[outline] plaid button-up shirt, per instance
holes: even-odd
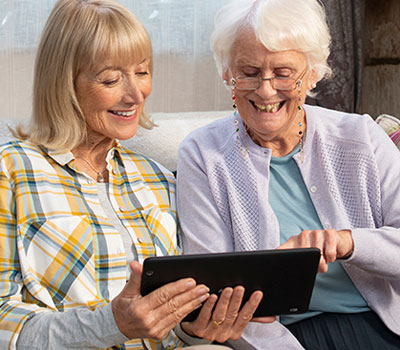
[[[77,307],[94,309],[105,305],[121,291],[126,282],[126,256],[122,240],[119,233],[106,216],[98,199],[96,182],[75,168],[73,153],[57,154],[23,141],[14,141],[0,147],[0,339],[8,341],[9,349],[15,349],[17,338],[25,321],[36,313],[50,310],[62,311]],[[172,174],[147,158],[122,148],[119,144],[108,153],[107,160],[109,175],[109,193],[112,206],[131,237],[136,249],[139,261],[154,255],[177,255],[177,230],[175,206],[175,181]],[[156,349],[183,344],[172,333],[162,342],[148,342],[149,347]],[[143,349],[141,340],[135,340],[115,348],[125,348]]]

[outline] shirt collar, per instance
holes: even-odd
[[[75,158],[72,152],[70,151],[60,152],[60,151],[45,149],[47,148],[43,148],[46,153],[55,161],[62,166],[64,166],[74,160]],[[117,139],[115,142],[115,146],[108,151],[106,158],[107,163],[118,153],[119,156],[120,154],[120,147],[121,147],[120,143]]]

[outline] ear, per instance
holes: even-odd
[[[317,73],[313,68],[310,73],[309,80],[308,78],[307,90],[311,90],[315,88],[318,81]]]
[[[222,76],[224,83],[226,86],[230,86],[230,75],[228,71],[226,69],[224,72],[223,70]]]

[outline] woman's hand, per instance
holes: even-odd
[[[143,297],[140,292],[142,267],[140,263],[134,261],[130,263],[132,273],[129,280],[120,294],[112,300],[112,309],[115,321],[119,329],[124,335],[130,339],[139,338],[151,338],[160,340],[188,314],[195,309],[199,307],[209,296],[209,289],[203,285],[197,285],[193,279],[187,278],[168,284]]]
[[[326,272],[328,269],[328,263],[334,262],[336,259],[347,258],[353,253],[354,245],[351,230],[343,230],[339,231],[332,229],[326,230],[310,230],[302,231],[298,236],[292,236],[289,240],[278,247],[278,249],[304,248],[311,247],[315,247],[321,249],[321,257],[318,272]]]
[[[181,324],[184,331],[191,336],[195,336],[212,341],[216,341],[222,343],[229,339],[234,340],[240,339],[242,333],[249,321],[268,323],[275,321],[275,317],[265,317],[253,319],[253,315],[262,299],[263,295],[262,291],[255,291],[240,310],[244,293],[244,289],[241,285],[234,288],[225,288],[218,299],[217,295],[212,294],[204,304],[196,320],[192,322],[185,322]]]

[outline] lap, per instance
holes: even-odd
[[[333,313],[325,313],[295,323],[287,326],[287,327],[307,350],[318,350],[322,349],[337,350],[361,350],[370,349],[389,350],[400,349],[400,337],[389,330],[373,311],[349,314]]]

